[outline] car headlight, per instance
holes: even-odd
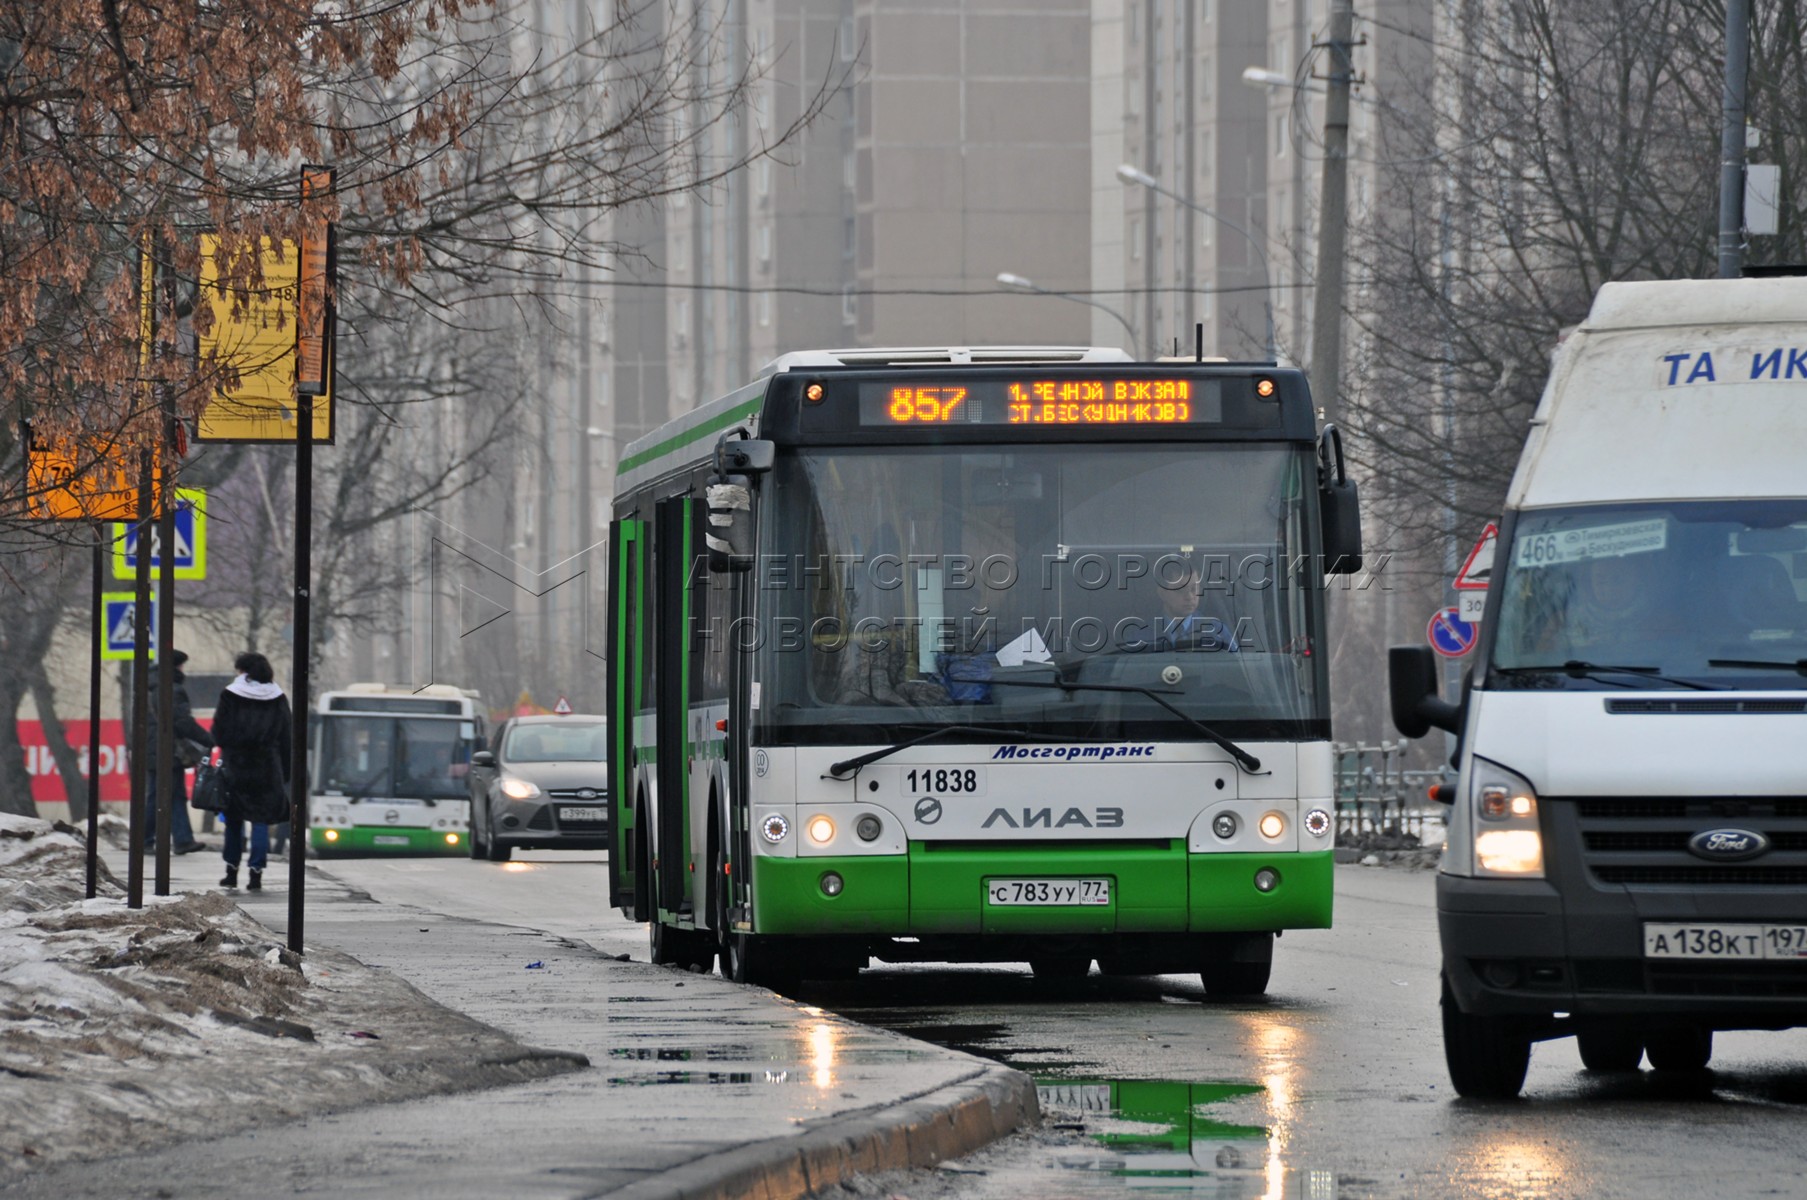
[[[1523,777],[1483,759],[1474,758],[1468,790],[1475,833],[1474,847],[1477,875],[1522,878],[1543,878],[1544,874],[1537,801],[1534,789]]]
[[[504,795],[515,800],[526,800],[541,795],[541,789],[535,784],[527,780],[516,777],[507,777],[500,781],[500,788]]]

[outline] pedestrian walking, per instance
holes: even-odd
[[[237,888],[239,864],[245,848],[245,825],[250,824],[249,890],[260,890],[269,851],[269,825],[286,820],[289,814],[288,781],[291,771],[292,717],[289,702],[276,682],[268,659],[253,651],[238,655],[233,666],[240,673],[222,692],[214,717],[212,734],[221,752],[221,770],[228,803],[222,816],[225,829],[223,856],[227,867],[220,886]]]
[[[187,770],[204,760],[215,742],[207,730],[194,719],[183,667],[189,656],[180,650],[172,650],[171,661],[173,680],[173,740],[175,762],[169,766],[172,848],[174,854],[187,854],[207,848],[194,836],[188,810]],[[147,784],[145,842],[147,850],[155,848],[158,772],[154,767],[146,773]],[[153,706],[147,724],[147,743],[154,765],[161,715]]]

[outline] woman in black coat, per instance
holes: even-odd
[[[238,655],[234,665],[239,674],[222,692],[213,718],[212,735],[221,752],[221,782],[226,796],[224,856],[227,867],[221,886],[236,889],[239,863],[245,844],[244,823],[251,822],[248,890],[259,890],[269,851],[269,825],[289,818],[288,782],[291,768],[292,718],[289,702],[274,681],[271,665],[263,655],[249,652]]]

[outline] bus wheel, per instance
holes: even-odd
[[[1039,981],[1053,983],[1070,983],[1085,979],[1089,975],[1093,959],[1068,955],[1033,957],[1029,961],[1034,977]]]
[[[1271,974],[1274,935],[1264,934],[1208,938],[1203,948],[1203,960],[1199,967],[1201,981],[1208,995],[1219,998],[1247,998],[1265,995]]]
[[[650,954],[652,963],[708,971],[713,969],[715,956],[712,941],[707,931],[686,930],[667,925],[656,918],[650,924],[651,941]]]
[[[1637,1069],[1644,1053],[1643,1039],[1638,1032],[1615,1027],[1598,1027],[1577,1032],[1576,1039],[1579,1052],[1585,1069],[1598,1072],[1629,1072]]]
[[[1531,1041],[1522,1024],[1512,1018],[1464,1013],[1458,1007],[1446,981],[1443,987],[1441,1007],[1446,1063],[1454,1088],[1461,1097],[1488,1099],[1513,1099],[1520,1093],[1528,1070]]]
[[[1712,1056],[1713,1031],[1695,1026],[1679,1026],[1651,1032],[1647,1037],[1645,1048],[1652,1068],[1662,1071],[1698,1071],[1706,1068]]]
[[[744,933],[729,933],[724,941],[723,975],[736,982],[766,987],[774,991],[786,992],[795,990],[800,979],[796,962],[786,948],[774,943],[770,937]]]

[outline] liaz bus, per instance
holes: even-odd
[[[308,846],[310,853],[467,853],[468,828],[468,773],[471,753],[484,746],[484,716],[475,691],[435,683],[420,689],[377,683],[359,683],[320,695],[312,715]]]
[[[1304,375],[1269,364],[1131,361],[1115,349],[973,349],[789,353],[754,382],[631,443],[618,466],[608,604],[613,828],[610,902],[651,925],[653,957],[772,985],[855,972],[873,957],[887,961],[1027,961],[1039,977],[1197,972],[1212,994],[1264,992],[1277,933],[1331,923],[1332,766],[1323,609],[1325,571],[1359,567],[1359,522],[1334,429],[1319,435]]]

